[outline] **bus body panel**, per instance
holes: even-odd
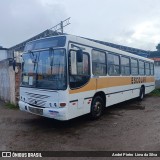
[[[59,120],[68,120],[68,105],[69,103],[68,98],[67,94],[68,95],[67,90],[65,91],[61,91],[43,90],[39,89],[31,88],[20,87],[20,97],[19,106],[21,110],[35,114],[47,117],[53,118]],[[60,103],[66,103],[66,106],[63,108],[59,108]],[[43,114],[39,113],[38,112],[39,108],[41,110],[43,110]],[[35,108],[35,110],[29,109],[31,108]],[[37,108],[37,112],[36,114],[36,110]]]
[[[106,98],[106,102],[105,106],[107,107],[133,98],[139,97],[141,85],[145,87],[145,94],[150,93],[155,87],[155,80],[153,75],[145,76],[136,75],[122,76],[123,75],[115,76],[109,76],[107,71],[106,76],[94,76],[92,69],[92,50],[95,49],[100,50],[106,53],[109,51],[114,52],[117,54],[129,57],[140,59],[149,63],[153,63],[153,61],[146,58],[131,54],[123,51],[90,41],[86,39],[75,36],[67,35],[66,38],[66,43],[64,47],[66,49],[67,67],[66,71],[67,71],[67,90],[51,90],[34,88],[20,87],[20,99],[19,104],[20,110],[46,117],[53,118],[59,120],[68,120],[85,114],[90,113],[92,101],[96,93],[103,92]],[[69,68],[69,61],[68,63],[69,50],[78,50],[78,47],[83,48],[85,53],[86,52],[89,54],[90,78],[88,82],[81,87],[72,89],[69,84],[69,75],[70,77]],[[65,107],[60,107],[60,103],[65,103]]]

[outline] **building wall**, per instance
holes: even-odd
[[[12,66],[9,66],[9,61],[7,60],[2,60],[4,61],[0,61],[0,99],[5,101],[8,102],[15,104],[16,104],[15,97],[15,73]]]
[[[8,58],[8,54],[7,50],[0,50],[0,61],[4,60]]]
[[[160,88],[160,66],[156,66],[155,64],[155,72],[156,84],[156,88]]]
[[[160,80],[160,66],[155,66],[155,76],[156,80]]]
[[[17,71],[19,72],[15,73],[15,81],[14,79],[15,83],[15,99],[16,103],[18,103],[20,95],[19,91],[20,89],[21,75],[21,71],[20,67],[17,66]]]

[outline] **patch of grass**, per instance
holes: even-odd
[[[6,103],[5,106],[10,109],[18,109],[18,106],[10,103]]]
[[[153,90],[150,94],[150,95],[155,96],[160,96],[160,88]]]

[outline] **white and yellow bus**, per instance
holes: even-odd
[[[20,87],[20,97],[19,104],[20,110],[38,115],[56,119],[59,120],[67,120],[86,114],[90,113],[92,118],[99,118],[102,114],[104,108],[124,101],[138,97],[142,100],[145,94],[149,93],[155,88],[154,69],[154,61],[149,59],[145,58],[123,51],[110,47],[82,38],[70,35],[61,36],[50,37],[37,40],[27,43],[23,54],[21,86]]]

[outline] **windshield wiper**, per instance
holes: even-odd
[[[36,54],[35,56],[34,53],[32,51],[28,51],[30,55],[31,60],[32,58],[32,62],[34,65],[34,71],[36,67],[36,64],[38,64],[38,55]]]

